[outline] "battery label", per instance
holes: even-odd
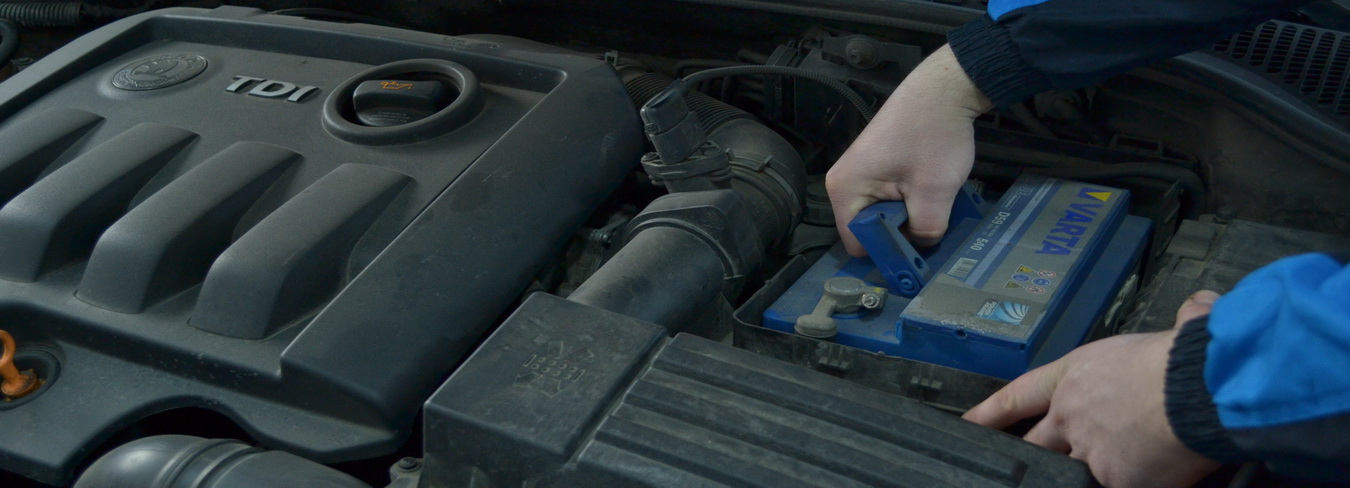
[[[995,300],[986,300],[977,313],[978,317],[1004,322],[1009,324],[1018,325],[1022,324],[1030,307],[1024,304],[1012,302]]]
[[[982,288],[993,274],[995,266],[1011,249],[1012,245],[1020,241],[1034,219],[1049,201],[1049,197],[1059,185],[1058,180],[1036,178],[1037,181],[1020,181],[1000,201],[998,206],[993,212],[967,240],[966,246],[957,254],[948,274],[975,288]]]
[[[943,328],[955,327],[1018,343],[1031,338],[1047,314],[1085,260],[1084,255],[1104,242],[1099,236],[1118,223],[1125,210],[1128,193],[1122,190],[1026,174],[1014,184],[995,207],[965,240],[961,249],[945,262],[940,273],[924,287],[904,311],[905,322]]]

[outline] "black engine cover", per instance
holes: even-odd
[[[616,73],[600,59],[533,52],[491,42],[271,15],[247,8],[163,10],[127,19],[89,34],[0,85],[0,326],[19,338],[19,366],[43,372],[47,382],[35,397],[0,405],[0,468],[50,483],[63,483],[104,439],[151,414],[182,408],[207,408],[227,416],[269,447],[286,449],[324,463],[384,455],[402,444],[423,401],[632,167],[642,147],[639,123]],[[442,83],[454,100],[432,116],[389,127],[361,126],[350,101],[356,86],[370,80]]]

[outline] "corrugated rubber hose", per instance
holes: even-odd
[[[135,8],[122,9],[82,2],[60,1],[16,2],[0,2],[0,18],[23,27],[64,27],[79,26],[89,21],[117,19],[146,11],[154,7],[158,0],[151,0]]]
[[[0,3],[0,18],[21,26],[30,27],[64,27],[80,25],[82,18],[81,14],[82,8],[82,2],[34,2],[32,3]]]

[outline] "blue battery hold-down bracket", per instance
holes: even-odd
[[[851,347],[1009,379],[1058,358],[1080,345],[1094,328],[1109,325],[1109,318],[1119,316],[1123,298],[1128,296],[1152,224],[1147,219],[1127,215],[1129,192],[1120,189],[1026,174],[992,203],[967,186],[953,204],[947,235],[934,247],[914,248],[900,230],[909,217],[903,202],[875,203],[858,214],[848,226],[871,257],[851,258],[839,244],[829,250],[777,299],[764,314],[764,326],[787,333],[801,333]],[[825,282],[841,277],[856,278],[865,286],[885,288],[890,296],[876,308],[825,306]]]
[[[893,294],[908,298],[914,297],[933,276],[936,271],[902,233],[901,229],[908,219],[907,207],[903,201],[876,203],[860,211],[848,225],[850,230],[866,250],[888,285]],[[966,219],[982,219],[980,208],[983,200],[973,189],[969,183],[962,186],[955,200],[949,219],[949,228]]]

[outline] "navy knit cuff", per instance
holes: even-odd
[[[1221,422],[1204,378],[1204,370],[1210,336],[1207,328],[1208,316],[1192,320],[1185,324],[1177,336],[1170,354],[1166,377],[1165,394],[1165,405],[1167,417],[1174,432],[1184,445],[1203,456],[1225,463],[1245,461],[1250,458],[1241,451],[1231,438]]]
[[[986,14],[949,32],[948,41],[960,65],[973,82],[997,108],[1005,108],[1052,88],[1049,79],[1040,72],[1034,69],[1025,61],[1007,29]]]

